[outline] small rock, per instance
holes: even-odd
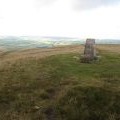
[[[75,56],[73,56],[74,59],[79,60],[79,57]]]
[[[35,109],[37,110],[41,108],[38,106],[34,106],[34,110]]]

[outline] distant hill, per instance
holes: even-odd
[[[21,36],[17,37],[11,36],[1,36],[0,39],[0,49],[5,49],[10,50],[19,49],[34,48],[45,48],[57,46],[68,45],[76,45],[83,44],[86,42],[84,41],[86,40],[77,38],[61,37],[47,37],[31,36]],[[97,38],[96,43],[97,44],[120,44],[120,40],[108,39],[103,39],[99,40],[101,39],[98,40]]]

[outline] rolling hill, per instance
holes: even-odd
[[[69,46],[50,48],[41,48],[8,52],[0,55],[0,114],[1,112],[0,119],[3,120],[119,120],[120,118],[120,68],[120,45],[97,45],[96,47],[99,52],[101,59],[97,62],[90,64],[85,64],[80,62],[80,55],[83,54],[83,45],[77,46]]]
[[[39,48],[47,48],[59,46],[68,45],[78,45],[86,43],[84,39],[75,38],[59,37],[47,37],[31,36],[21,36],[17,37],[9,36],[1,36],[0,39],[0,49],[5,50],[15,50],[24,49]],[[96,44],[120,44],[120,40],[106,39],[100,39],[102,40],[96,39]]]

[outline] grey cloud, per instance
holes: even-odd
[[[37,4],[42,5],[49,5],[55,2],[57,0],[36,0]]]
[[[75,8],[79,10],[83,10],[95,8],[102,6],[106,6],[116,4],[119,2],[120,2],[120,0],[73,0],[75,3]]]
[[[120,3],[120,0],[72,0],[68,0],[71,2],[72,1],[73,3],[73,7],[78,10],[86,10],[95,8],[103,6],[107,6],[117,4],[119,1]],[[59,0],[36,0],[36,2],[39,7],[42,6],[50,5],[55,2]],[[63,5],[64,3],[64,1],[67,1],[65,0],[63,0]]]

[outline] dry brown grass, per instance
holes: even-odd
[[[40,58],[44,58],[48,56],[59,54],[75,53],[79,53],[82,54],[84,50],[84,45],[80,45],[76,46],[70,45],[72,46],[63,46],[59,47],[47,48],[39,48],[22,50],[9,52],[10,51],[5,52],[7,51],[0,51],[0,60],[1,62],[10,61],[15,61],[19,59],[34,58],[38,59]],[[100,50],[107,52],[116,53],[120,53],[120,45],[96,45],[96,47],[99,51]]]
[[[2,61],[11,61],[21,59],[29,58],[33,58],[33,57],[37,59],[38,57],[38,59],[41,58],[45,58],[43,57],[59,54],[74,53],[82,53],[84,47],[82,46],[62,46],[60,47],[49,48],[29,49],[23,50],[11,52],[2,52],[0,55],[1,62]]]
[[[120,45],[97,45],[96,47],[100,50],[107,52],[116,53],[120,53]]]

